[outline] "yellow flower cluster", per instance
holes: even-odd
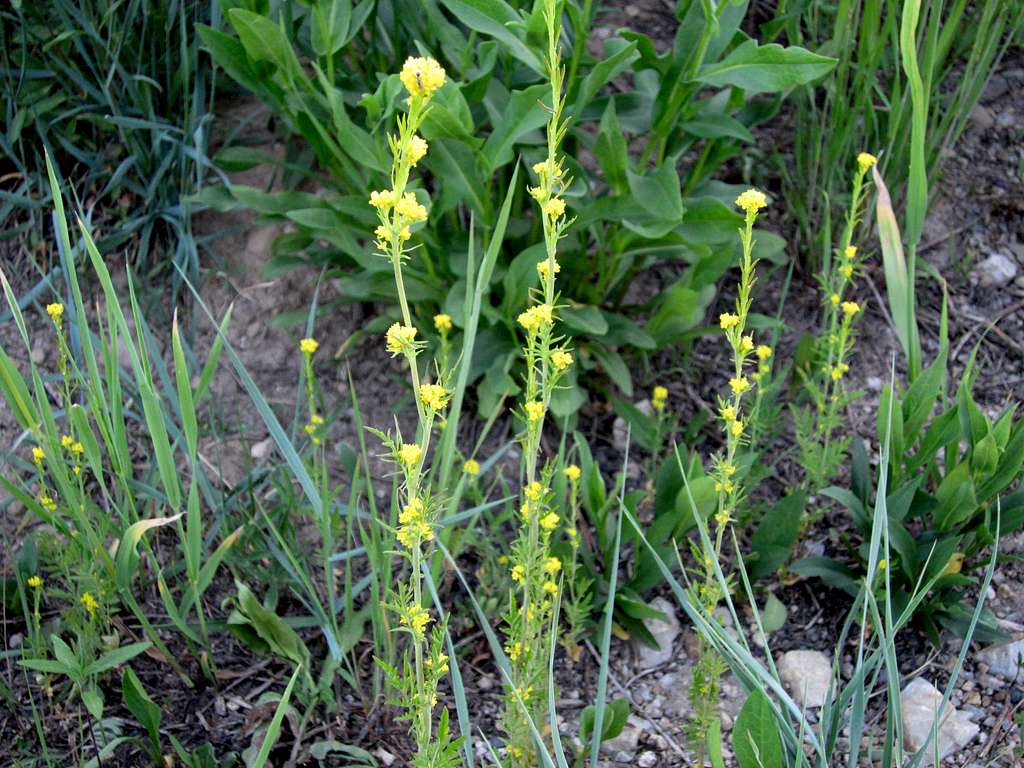
[[[300,351],[306,355],[312,355],[319,349],[319,343],[313,338],[305,338],[300,341]]]
[[[553,322],[553,310],[551,304],[538,304],[531,307],[518,315],[517,322],[529,333],[534,333],[550,326]]]
[[[537,401],[532,401],[525,403],[525,409],[527,416],[529,422],[534,423],[539,421],[544,417],[545,411],[544,403]]]
[[[549,259],[543,259],[537,263],[537,271],[541,278],[546,281],[548,279],[549,267]],[[559,263],[555,260],[554,265],[554,272],[556,275],[560,273],[561,267]]]
[[[435,328],[440,334],[446,334],[452,330],[453,326],[452,318],[447,314],[441,313],[434,316],[433,320]]]
[[[480,471],[480,465],[478,461],[472,458],[466,460],[463,465],[463,471],[472,477],[478,476]]]
[[[401,463],[409,467],[415,465],[420,459],[422,455],[422,450],[418,444],[403,444],[398,451],[398,457]]]
[[[56,512],[57,508],[57,504],[55,500],[45,492],[43,492],[36,498],[40,504],[47,512],[52,513]]]
[[[427,153],[429,146],[427,142],[419,134],[415,134],[410,138],[407,149],[408,157],[411,166],[415,166]]]
[[[548,531],[553,531],[557,527],[559,519],[558,515],[554,512],[551,512],[539,520],[541,528]]]
[[[738,326],[741,319],[735,314],[726,312],[721,314],[720,313],[719,322],[721,329],[725,330],[729,330]]]
[[[93,618],[99,608],[99,603],[90,592],[85,592],[80,599],[80,602],[86,610],[90,618]]]
[[[444,85],[446,77],[445,71],[437,61],[430,57],[409,57],[404,64],[399,76],[401,81],[411,96],[422,96],[429,98]]]
[[[667,405],[668,391],[666,387],[658,385],[660,386],[655,386],[652,392],[651,402],[652,408],[656,411],[663,411]]]
[[[440,411],[445,407],[448,401],[450,394],[442,385],[436,384],[422,384],[419,389],[419,395],[421,403],[427,407],[435,411]]]
[[[581,476],[581,468],[573,464],[565,468],[564,473],[565,475],[570,481],[575,482],[579,480]]]
[[[46,458],[45,452],[40,446],[36,446],[32,448],[32,453],[33,461],[37,466],[41,467]]]
[[[860,172],[864,173],[877,163],[877,158],[872,154],[865,152],[860,152],[857,157],[857,161]]]
[[[47,313],[54,322],[59,322],[61,319],[65,309],[64,305],[60,303],[52,303],[47,305],[46,310]]]
[[[408,353],[414,349],[415,339],[417,332],[416,328],[400,324],[396,322],[390,326],[386,334],[386,349],[394,356],[401,353]]]
[[[400,525],[395,536],[406,548],[411,549],[418,546],[421,542],[432,540],[434,536],[432,527],[426,517],[426,513],[423,503],[418,499],[412,499],[399,514],[399,521]]]
[[[767,206],[767,199],[764,193],[758,190],[752,188],[745,191],[738,196],[735,201],[736,205],[743,210],[749,216],[756,214],[758,211]]]
[[[412,605],[402,615],[400,620],[403,625],[410,627],[416,637],[421,640],[424,635],[424,631],[431,619],[429,614],[422,606],[416,605]]]
[[[573,360],[572,354],[563,349],[557,349],[551,353],[551,360],[556,370],[563,371],[566,369],[572,364]]]
[[[31,589],[41,590],[43,586],[43,581],[41,577],[37,575],[32,575],[27,580],[27,584]]]

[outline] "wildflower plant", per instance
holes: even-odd
[[[849,297],[861,264],[857,247],[853,242],[857,226],[861,219],[867,188],[865,179],[877,160],[873,155],[863,152],[858,155],[851,193],[851,200],[835,259],[826,261],[820,281],[823,294],[823,333],[817,338],[810,367],[796,368],[809,400],[808,406],[793,408],[796,437],[808,485],[813,491],[824,487],[835,474],[845,458],[851,440],[847,435],[839,434],[843,425],[842,415],[845,407],[860,395],[846,391],[844,384],[856,335],[856,324],[862,314],[862,307]]]
[[[561,561],[552,554],[551,544],[562,520],[554,508],[551,464],[541,465],[539,454],[546,414],[558,384],[573,362],[572,353],[554,332],[557,302],[556,281],[560,268],[557,258],[558,242],[571,222],[567,219],[564,195],[568,183],[559,149],[567,127],[564,117],[563,71],[559,51],[561,25],[556,1],[546,0],[543,10],[547,36],[546,68],[549,76],[551,102],[546,131],[546,157],[532,166],[538,182],[528,190],[538,205],[544,238],[545,258],[536,264],[541,287],[531,291],[532,304],[516,318],[524,337],[525,377],[523,406],[519,414],[523,422],[523,492],[518,517],[519,533],[511,548],[510,571],[513,584],[505,628],[506,653],[512,666],[503,725],[507,738],[507,753],[511,766],[530,766],[536,763],[532,723],[541,720],[548,683],[546,638],[557,629],[553,625],[554,605],[560,591]]]
[[[720,314],[719,323],[732,356],[732,365],[727,392],[718,398],[718,416],[725,443],[723,449],[712,457],[710,474],[717,497],[716,510],[713,516],[714,534],[705,545],[694,544],[694,554],[700,564],[691,585],[691,600],[708,616],[712,615],[724,595],[715,569],[721,558],[723,541],[743,497],[742,476],[739,470],[738,456],[748,437],[748,420],[745,414],[745,398],[754,391],[747,364],[758,360],[765,362],[772,356],[755,343],[754,336],[746,331],[752,302],[751,293],[756,280],[753,229],[759,211],[767,205],[766,196],[758,190],[749,189],[737,197],[736,204],[744,213],[744,225],[739,231],[741,242],[740,277],[734,311]],[[717,727],[720,680],[726,669],[725,663],[702,634],[698,634],[698,660],[694,667],[689,694],[692,710],[688,733],[692,748],[703,758],[706,735],[712,727]]]
[[[428,145],[418,132],[429,111],[432,97],[444,85],[446,73],[436,60],[426,57],[409,57],[399,76],[408,94],[406,115],[398,117],[396,134],[387,139],[392,154],[391,189],[371,192],[369,204],[375,208],[380,222],[374,233],[377,251],[392,264],[402,320],[391,325],[384,336],[387,350],[394,356],[402,358],[408,366],[418,418],[415,442],[405,442],[399,430],[397,437],[378,432],[388,450],[387,458],[396,465],[401,487],[395,536],[400,557],[409,561],[408,581],[399,584],[390,597],[389,607],[398,620],[398,631],[409,635],[410,643],[398,667],[379,660],[397,694],[417,746],[413,765],[423,768],[455,765],[460,741],[450,739],[447,708],[442,709],[436,730],[433,725],[440,681],[448,674],[448,659],[443,650],[443,628],[434,622],[425,600],[423,567],[430,555],[440,503],[432,495],[426,464],[436,420],[442,419],[451,394],[445,383],[445,372],[439,369],[437,382],[422,380],[418,360],[426,345],[419,337],[409,307],[403,279],[402,265],[410,256],[411,228],[425,221],[429,212],[410,188],[410,172],[427,153]],[[442,359],[447,360],[447,338],[453,324],[447,315],[436,315],[433,322],[442,338]]]

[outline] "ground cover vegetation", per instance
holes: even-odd
[[[0,264],[10,334],[0,338],[0,391],[15,437],[3,449],[4,623],[3,730],[13,765],[230,765],[603,766],[637,704],[614,676],[626,640],[656,648],[667,605],[693,625],[683,745],[668,763],[742,767],[921,766],[950,752],[944,719],[931,714],[922,735],[907,724],[905,637],[922,636],[939,648],[957,638],[934,709],[949,705],[974,642],[1005,642],[1008,629],[985,604],[1001,564],[1000,543],[1024,527],[1024,428],[1013,401],[996,410],[978,404],[976,354],[954,371],[946,283],[917,256],[940,155],[954,143],[991,70],[1019,33],[1021,17],[997,3],[782,4],[758,27],[746,2],[678,2],[668,46],[625,27],[595,45],[600,3],[548,0],[512,5],[501,0],[253,2],[208,5],[13,7],[4,17],[9,115],[5,151],[19,163],[6,217],[27,210],[12,234],[57,257],[38,286]],[[260,221],[288,224],[271,246],[264,277],[305,269],[320,275],[307,311],[282,323],[294,331],[294,400],[285,404],[261,390],[232,334],[232,309],[216,314],[205,299],[191,211],[252,209]],[[787,612],[776,593],[802,580],[832,587],[845,601],[820,702],[795,689],[770,648]],[[217,377],[237,379],[274,457],[227,489],[208,449]],[[390,392],[366,392],[348,369],[343,399],[334,385],[342,362],[322,342],[341,304],[374,301],[375,315],[351,344],[382,347],[401,376]],[[853,414],[872,397],[851,385],[869,323],[864,285],[879,273],[893,344],[868,431],[856,432]],[[254,96],[273,117],[282,143],[261,145],[236,132],[210,160],[207,131],[217,79]],[[229,691],[255,663],[268,673],[242,700],[251,713],[244,738],[225,745],[165,703]],[[700,343],[717,350],[703,402],[684,408],[679,387],[653,360],[690,363]],[[813,330],[780,355],[796,264],[812,273]],[[796,123],[791,162],[776,176],[754,136],[785,112]],[[165,328],[143,308],[162,256],[173,321]],[[596,401],[624,432],[611,455],[588,423]],[[918,312],[924,284],[942,294],[935,345]],[[280,182],[263,189],[234,182],[226,174],[269,165]],[[394,401],[393,423],[367,423],[360,397]],[[562,698],[567,668],[590,676],[578,710]],[[484,667],[501,688],[496,707],[471,683]],[[826,521],[844,520],[828,552],[809,546]],[[725,687],[738,685],[743,703],[724,728]],[[115,40],[102,67],[79,49]],[[129,197],[117,218],[102,200]],[[765,228],[777,214],[788,241]]]

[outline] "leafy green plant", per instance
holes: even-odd
[[[969,622],[964,603],[964,590],[977,582],[972,573],[998,534],[1007,535],[1024,525],[1024,491],[1009,493],[1020,478],[1024,457],[1024,424],[1010,405],[993,420],[980,409],[971,395],[975,372],[969,368],[952,395],[946,398],[946,350],[944,346],[938,357],[906,391],[885,388],[880,411],[893,410],[891,425],[879,417],[878,438],[892,445],[887,466],[886,500],[891,553],[883,563],[894,609],[904,611],[921,583],[931,584],[930,589],[920,595],[913,618],[937,642],[943,627],[963,633]],[[826,558],[807,558],[792,565],[793,572],[818,576],[834,586],[853,593],[869,556],[870,507],[873,491],[863,447],[855,451],[850,489],[832,487],[823,492],[847,508],[862,538],[849,542],[855,561],[852,568],[844,562]],[[978,628],[978,637],[999,637],[994,618],[986,614]]]
[[[932,3],[918,1],[846,0],[829,4],[808,0],[793,0],[778,5],[775,18],[766,28],[774,35],[783,35],[790,45],[800,45],[838,60],[828,78],[793,94],[796,111],[793,158],[779,158],[776,166],[783,178],[783,197],[798,226],[795,246],[805,265],[813,271],[829,260],[833,216],[847,207],[846,170],[864,148],[878,154],[881,172],[895,190],[907,190],[905,199],[894,200],[897,209],[916,207],[921,224],[928,203],[927,188],[937,189],[945,158],[963,131],[970,114],[1008,45],[1024,26],[1024,21],[1012,4],[999,1]]]
[[[257,2],[229,8],[226,15],[234,35],[201,26],[204,44],[227,74],[266,103],[295,138],[278,167],[294,185],[302,178],[330,185],[326,195],[295,191],[275,193],[237,185],[205,191],[202,201],[221,208],[250,206],[266,221],[288,222],[296,230],[279,236],[269,270],[276,273],[301,259],[334,266],[344,301],[397,300],[389,263],[372,254],[366,238],[375,221],[364,203],[371,190],[387,187],[387,146],[377,129],[393,120],[402,102],[397,74],[400,59],[395,51],[413,50],[412,40],[441,53],[450,81],[439,90],[420,131],[432,149],[423,160],[423,189],[432,191],[429,216],[420,233],[420,257],[405,270],[404,288],[424,327],[432,314],[447,313],[458,330],[466,324],[462,301],[470,275],[463,260],[469,219],[486,242],[497,221],[491,190],[507,188],[519,154],[531,165],[542,158],[538,129],[547,122],[542,3],[520,9],[501,0],[481,4],[446,0],[411,3],[319,0],[303,7],[287,1],[274,11]],[[712,4],[682,0],[676,10],[680,25],[672,50],[659,56],[648,36],[629,30],[606,42],[601,59],[591,58],[584,45],[596,10],[590,2],[559,4],[559,21],[569,40],[564,88],[567,222],[560,245],[561,330],[580,352],[578,365],[551,403],[556,418],[574,413],[585,400],[581,374],[598,368],[628,398],[635,385],[620,350],[649,351],[682,341],[700,324],[718,279],[737,257],[733,233],[742,221],[729,206],[737,190],[713,181],[714,172],[753,138],[749,129],[773,116],[780,94],[829,72],[834,61],[798,48],[759,44],[739,30],[747,2]],[[503,248],[487,285],[469,384],[476,386],[481,414],[491,413],[502,396],[518,394],[515,314],[526,300],[541,253],[529,196],[517,191]],[[629,294],[636,276],[664,262],[685,265],[676,282],[639,304]],[[226,165],[241,168],[271,160],[264,151],[235,147],[217,156]],[[764,232],[758,238],[758,257],[778,255],[782,242]],[[633,89],[610,94],[606,84],[630,75]],[[394,34],[387,40],[372,32],[382,25]],[[638,156],[627,149],[638,140],[646,147]],[[582,152],[592,153],[596,163],[579,163]],[[697,157],[679,176],[683,158]]]
[[[4,132],[0,139],[0,155],[10,167],[0,208],[0,222],[8,227],[5,238],[26,232],[33,247],[45,245],[48,214],[54,202],[46,176],[45,151],[74,183],[61,182],[61,189],[82,203],[102,253],[128,248],[135,267],[142,273],[168,272],[176,291],[181,281],[172,264],[198,277],[200,247],[192,233],[191,217],[196,205],[185,198],[198,191],[213,168],[207,154],[213,92],[208,60],[201,55],[193,26],[217,16],[214,4],[203,0],[170,1],[56,0],[49,2],[12,2],[0,12],[0,92],[3,96]]]

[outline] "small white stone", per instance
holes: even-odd
[[[634,646],[636,655],[637,665],[642,669],[648,669],[660,666],[675,658],[674,643],[680,632],[680,625],[673,604],[664,598],[658,597],[651,602],[651,607],[665,614],[665,620],[657,619],[651,619],[645,620],[644,624],[658,642],[659,648],[655,649],[636,641]]]
[[[980,285],[984,287],[996,287],[1008,284],[1017,276],[1018,268],[1014,258],[1000,252],[994,252],[977,266],[977,272]]]
[[[658,762],[658,757],[653,751],[643,751],[637,760],[637,765],[640,768],[654,768]]]
[[[924,678],[915,678],[901,691],[905,749],[914,753],[922,748],[933,732],[937,715],[942,702],[943,694]],[[966,747],[977,735],[980,729],[966,713],[956,710],[951,704],[947,704],[938,727],[938,747],[940,759],[955,751]],[[933,758],[935,744],[930,744],[923,761],[929,765]]]
[[[1009,679],[1015,679],[1021,670],[1021,662],[1024,655],[1024,638],[1015,641],[989,646],[977,653],[977,660],[988,665],[989,671],[1003,676]]]
[[[832,678],[832,667],[829,659],[823,652],[811,650],[793,650],[782,655],[777,664],[780,679],[794,698],[808,708],[822,707],[827,699]]]
[[[266,438],[266,439],[256,443],[251,446],[250,453],[251,457],[255,460],[261,460],[265,458],[269,455],[273,443],[272,438]]]

